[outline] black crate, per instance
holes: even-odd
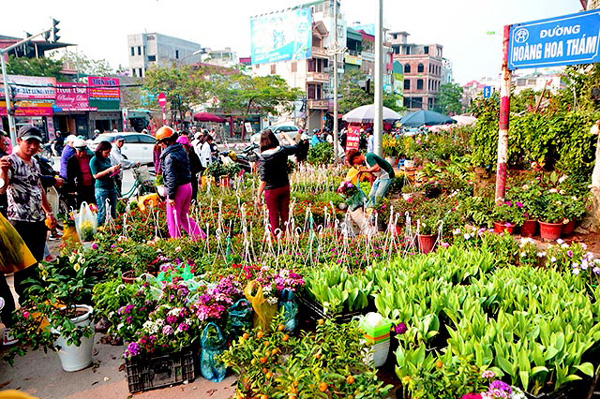
[[[138,356],[126,360],[127,381],[130,393],[140,392],[162,387],[180,384],[186,381],[190,382],[195,380],[195,371],[194,352],[190,347],[177,352],[162,355]]]
[[[320,319],[331,319],[340,324],[349,323],[355,316],[360,316],[368,312],[368,307],[362,310],[337,314],[326,314],[324,311],[323,306],[308,296],[299,296],[298,300],[301,310],[300,314],[305,315],[309,319],[314,322]]]

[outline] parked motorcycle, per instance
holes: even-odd
[[[226,151],[221,152],[221,160],[223,164],[234,162],[246,173],[252,173],[253,169],[253,165],[258,159],[258,153],[256,150],[260,147],[256,144],[252,143],[238,153],[232,150]]]

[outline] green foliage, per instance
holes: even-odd
[[[334,160],[334,156],[333,147],[331,144],[324,142],[325,143],[320,143],[310,148],[307,156],[307,160],[309,164],[318,166],[331,164]]]
[[[66,51],[62,57],[61,60],[66,66],[77,71],[84,76],[86,75],[93,76],[109,76],[114,74],[114,71],[106,60],[95,60],[88,58],[84,53]]]
[[[13,75],[34,76],[53,77],[60,81],[66,81],[65,77],[61,72],[63,65],[62,61],[48,58],[17,58],[11,55],[8,60],[7,66],[7,74]]]
[[[445,83],[440,86],[440,90],[437,95],[436,100],[436,105],[435,110],[439,112],[444,114],[448,114],[452,113],[459,114],[461,113],[463,108],[461,100],[462,100],[463,89],[459,84],[453,83]]]
[[[346,69],[342,77],[339,82],[338,91],[341,98],[338,104],[341,113],[349,112],[353,109],[364,105],[373,104],[374,100],[374,91],[373,82],[370,83],[371,87],[368,93],[361,85],[365,86],[368,78],[360,69]],[[383,92],[383,105],[397,112],[407,110],[399,102],[402,97],[392,93]]]

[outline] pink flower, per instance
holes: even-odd
[[[91,248],[95,250],[99,249],[98,248],[98,247],[97,243],[93,242],[95,243],[92,243]]]
[[[30,314],[29,312],[25,311],[23,313],[23,317],[26,318],[28,318]]]
[[[515,203],[518,208],[522,208],[523,206],[524,205],[520,202],[517,202]]]

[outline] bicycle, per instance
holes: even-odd
[[[154,174],[150,172],[147,166],[143,165],[144,166],[133,166],[132,169],[133,175],[135,179],[133,184],[131,188],[126,192],[121,194],[121,198],[125,198],[129,199],[136,195],[139,196],[152,193],[156,193],[156,188],[154,184]]]

